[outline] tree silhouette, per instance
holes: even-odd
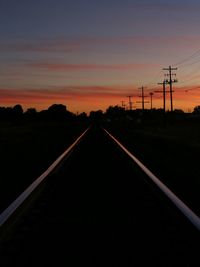
[[[22,115],[23,113],[23,109],[21,105],[19,104],[18,104],[13,107],[13,111],[15,114],[19,114]]]
[[[193,112],[193,114],[200,114],[200,105],[196,106],[195,105]]]

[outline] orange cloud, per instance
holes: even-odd
[[[134,90],[127,87],[126,89],[122,88],[118,88],[102,86],[67,86],[65,87],[53,87],[45,89],[22,89],[2,88],[0,89],[1,101],[2,105],[13,105],[19,103],[26,107],[26,108],[32,106],[41,109],[45,109],[50,105],[54,103],[61,103],[72,106],[74,110],[80,109],[82,105],[82,111],[88,111],[101,108],[106,109],[110,105],[119,104],[121,99],[125,99],[127,94],[128,96]]]
[[[5,106],[9,105],[22,104],[24,108],[33,107],[39,110],[46,108],[54,103],[60,103],[64,104],[73,112],[80,111],[80,112],[84,111],[88,112],[92,110],[100,109],[105,110],[110,105],[120,105],[122,100],[128,104],[128,95],[132,95],[134,103],[137,101],[141,101],[140,95],[140,91],[136,88],[132,86],[118,86],[114,87],[108,86],[68,86],[64,87],[55,87],[36,89],[22,89],[4,88],[0,88],[1,101],[1,105]],[[175,91],[173,95],[174,104],[174,108],[180,108],[186,110],[195,106],[200,102],[200,91],[195,87],[184,87],[180,88],[175,88]],[[162,107],[162,94],[153,94],[153,106],[158,108]],[[169,94],[167,94],[167,106],[170,103]],[[144,100],[150,100],[148,92],[145,93],[148,97]],[[144,105],[149,109],[150,104]],[[141,104],[137,104],[137,108],[140,108]]]

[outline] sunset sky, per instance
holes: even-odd
[[[0,0],[0,106],[13,106],[19,103],[25,108],[34,107],[38,110],[45,109],[53,103],[63,103],[71,112],[87,112],[100,109],[104,110],[110,105],[120,105],[122,100],[128,102],[127,95],[133,95],[133,102],[141,100],[139,87],[145,86],[145,95],[149,96],[149,93],[163,88],[156,84],[163,81],[165,72],[161,69],[171,66],[179,68],[176,72],[178,81],[174,86],[174,108],[186,111],[192,111],[195,106],[200,104],[200,0],[194,0],[95,0]],[[162,107],[162,94],[154,93],[153,98],[153,106],[157,108]],[[142,104],[134,103],[134,108],[140,108]],[[169,95],[167,95],[167,108],[169,108]],[[150,108],[150,104],[146,104],[145,108]]]

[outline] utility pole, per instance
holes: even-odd
[[[162,85],[163,86],[163,90],[161,91],[154,91],[157,93],[163,93],[163,109],[165,114],[166,108],[166,93],[170,92],[171,91],[166,91],[166,81],[165,79],[162,83],[158,83],[158,85]]]
[[[129,106],[130,110],[132,110],[132,106],[133,102],[132,103],[131,98],[134,97],[130,95],[126,97],[130,98],[129,99]]]
[[[172,85],[173,83],[177,82],[177,79],[172,80],[172,76],[176,76],[176,74],[172,73],[173,70],[177,70],[177,68],[173,68],[170,66],[167,68],[163,68],[163,70],[167,70],[169,73],[165,75],[169,77],[169,81],[167,78],[166,83],[170,85],[170,97],[171,107],[171,111],[173,111],[173,97],[172,92],[173,94]]]
[[[126,106],[125,101],[121,101],[122,105],[122,109],[123,107],[125,109]]]
[[[153,92],[148,93],[150,94],[151,104],[151,111],[152,109],[152,104]]]
[[[147,101],[145,103],[144,99],[146,97],[148,97],[144,95],[144,91],[145,87],[141,86],[143,87],[137,89],[143,90],[142,91],[142,95],[140,96],[142,99],[142,101],[140,102],[136,102],[138,103],[142,103],[142,109],[144,112],[144,104],[146,103],[150,103]]]

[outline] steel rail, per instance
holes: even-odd
[[[200,217],[199,217],[180,199],[162,182],[142,163],[129,151],[113,136],[105,129],[103,127],[103,129],[118,146],[135,162],[143,171],[159,188],[173,203],[197,229],[200,230]]]
[[[81,140],[85,134],[86,134],[90,127],[89,127],[77,138],[75,142],[71,145],[50,165],[47,170],[38,177],[28,188],[24,190],[24,192],[15,199],[0,215],[0,228],[11,216],[22,204],[30,195],[41,183],[58,165],[63,159],[65,157],[71,152],[72,152],[75,147]]]

